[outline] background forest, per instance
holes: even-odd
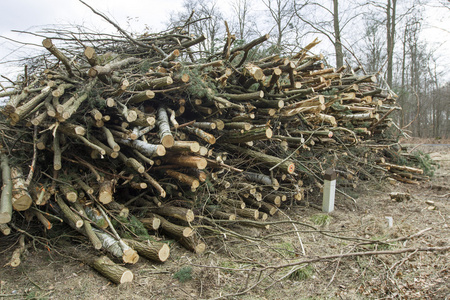
[[[450,44],[445,38],[450,33],[447,20],[450,16],[450,1],[392,0],[328,0],[324,1],[262,0],[232,0],[226,5],[217,1],[195,0],[185,0],[182,8],[172,15],[169,26],[180,25],[190,21],[189,31],[196,34],[206,34],[207,38],[201,46],[205,58],[223,47],[226,31],[225,20],[230,32],[236,36],[235,44],[243,44],[265,33],[270,33],[270,43],[265,43],[252,55],[257,56],[272,54],[288,55],[297,51],[317,37],[322,40],[320,46],[313,49],[324,54],[330,66],[339,67],[346,64],[362,73],[376,73],[384,88],[390,89],[398,96],[397,103],[403,108],[395,116],[398,125],[405,135],[420,137],[446,138],[450,137],[450,81],[448,51]]]

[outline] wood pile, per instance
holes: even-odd
[[[202,232],[217,233],[219,220],[227,220],[228,224],[245,219],[257,221],[265,228],[264,221],[288,204],[305,199],[305,195],[321,187],[322,171],[333,166],[343,179],[343,185],[348,184],[395,169],[397,175],[412,170],[400,169],[384,161],[378,165],[371,163],[373,157],[381,157],[392,142],[382,135],[391,125],[390,114],[397,109],[394,99],[378,87],[375,74],[360,75],[345,66],[338,69],[326,66],[321,55],[313,55],[309,52],[319,41],[314,41],[301,51],[290,56],[266,55],[258,47],[268,39],[266,35],[240,46],[234,46],[234,36],[228,34],[222,50],[208,57],[199,51],[198,45],[205,40],[205,36],[192,37],[182,27],[168,32],[121,38],[103,38],[95,36],[71,38],[72,46],[58,47],[58,40],[46,38],[42,43],[47,53],[15,83],[14,89],[1,92],[0,97],[9,96],[3,109],[1,168],[3,185],[0,206],[0,225],[5,235],[9,226],[19,230],[19,219],[38,220],[44,230],[49,230],[62,220],[86,238],[95,249],[101,249],[125,263],[135,264],[140,256],[163,263],[170,257],[168,244],[148,239],[148,231],[170,237],[192,252],[201,253],[208,247]],[[106,256],[89,259],[88,263],[116,283],[131,281],[133,274]]]

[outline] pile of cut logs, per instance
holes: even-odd
[[[169,245],[149,238],[148,232],[158,232],[196,253],[202,253],[207,247],[201,232],[217,233],[224,226],[250,219],[265,228],[264,221],[285,205],[305,199],[305,194],[319,188],[323,170],[331,166],[350,183],[368,172],[373,157],[383,158],[383,150],[391,147],[382,134],[392,124],[389,115],[397,109],[394,99],[377,85],[375,75],[359,75],[348,67],[334,68],[324,66],[322,55],[311,55],[310,51],[319,41],[314,41],[299,52],[287,57],[260,54],[268,34],[241,46],[234,47],[234,36],[228,34],[222,51],[206,57],[199,49],[206,36],[192,37],[180,27],[171,31],[134,38],[124,33],[124,38],[103,38],[99,35],[46,39],[41,43],[47,52],[15,82],[14,88],[0,92],[0,97],[9,97],[2,109],[3,116],[1,153],[2,189],[0,208],[0,229],[7,235],[10,227],[22,233],[21,220],[39,220],[43,230],[51,230],[54,225],[62,221],[78,231],[96,249],[101,249],[126,263],[136,263],[140,255],[158,262],[168,260]],[[88,260],[93,267],[116,283],[131,281],[132,273],[105,256]],[[374,173],[397,169],[397,176],[410,170],[381,161],[378,167],[373,159]],[[351,149],[364,149],[364,156],[354,155]],[[19,264],[16,254],[10,265]]]

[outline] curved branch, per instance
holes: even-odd
[[[82,0],[79,0],[79,1],[90,9],[91,9],[91,11],[103,18],[108,22],[111,24],[128,39],[131,43],[148,49],[152,49],[152,47],[136,40],[133,38],[124,30],[105,15],[97,11]]]

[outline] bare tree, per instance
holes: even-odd
[[[387,82],[389,86],[392,86],[393,80],[393,61],[395,41],[396,28],[397,0],[387,0],[386,13],[386,18],[387,20],[386,25],[387,29],[386,33],[387,37]]]
[[[183,10],[177,14],[171,17],[171,24],[177,26],[186,26],[191,33],[198,35],[205,34],[207,38],[202,44],[202,51],[209,55],[215,52],[219,48],[219,44],[224,31],[223,26],[223,19],[222,12],[218,9],[217,1],[197,0],[185,0],[183,4]]]
[[[333,21],[334,37],[335,39],[333,45],[334,43],[336,58],[336,66],[339,67],[343,66],[344,57],[343,52],[343,50],[341,38],[341,33],[339,15],[339,5],[338,0],[333,0]]]
[[[237,30],[238,37],[237,38],[243,41],[247,40],[249,36],[253,32],[254,32],[257,25],[255,21],[254,14],[252,14],[253,8],[253,0],[234,0],[230,3],[233,11]]]
[[[333,45],[336,59],[336,66],[339,67],[343,65],[344,57],[342,34],[344,28],[352,22],[359,14],[357,11],[356,7],[345,9],[345,16],[340,13],[339,2],[338,0],[334,0],[325,2],[321,1],[307,1],[301,5],[296,4],[295,7],[296,16],[302,21],[309,25],[314,31],[325,36]]]
[[[410,17],[419,10],[422,6],[421,0],[412,0],[400,2],[396,0],[371,0],[364,3],[368,9],[366,13],[366,18],[376,18],[377,15],[382,16],[380,20],[380,24],[384,24],[386,31],[385,36],[386,34],[386,81],[391,88],[395,84],[394,81],[395,48],[397,40],[397,26],[404,27]]]
[[[366,71],[370,73],[374,73],[378,72],[381,68],[386,58],[385,43],[382,30],[380,30],[380,21],[373,19],[366,19],[364,23],[365,25],[365,29],[363,39],[363,44],[360,49],[359,49],[364,60],[364,67]]]
[[[295,25],[295,1],[291,0],[261,0],[267,8],[269,12],[270,16],[274,23],[273,28],[276,32],[276,39],[274,53],[280,53],[282,48],[283,42],[288,31],[296,31]]]

